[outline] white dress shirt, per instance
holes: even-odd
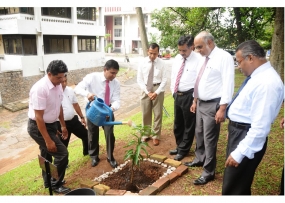
[[[71,120],[74,117],[75,113],[74,109],[73,104],[78,103],[76,96],[73,89],[70,87],[66,86],[66,87],[63,92],[63,98],[62,103],[64,118],[65,121]]]
[[[81,82],[76,86],[74,90],[76,94],[79,94],[85,97],[85,100],[88,101],[87,98],[87,94],[92,93],[103,100],[104,100],[105,96],[105,91],[106,79],[104,75],[104,72],[95,72],[89,74],[85,76]],[[119,82],[116,78],[109,82],[110,92],[110,102],[114,111],[120,108],[120,84]]]
[[[203,57],[199,54],[193,51],[192,51],[190,55],[186,58],[185,65],[183,71],[178,87],[178,91],[180,92],[184,92],[189,90],[194,87],[197,75],[198,75],[198,70],[203,64]],[[170,88],[173,96],[177,76],[182,64],[184,60],[184,59],[179,53],[175,58],[172,67],[171,79],[171,83]]]
[[[267,62],[259,67],[252,73],[250,78],[247,83],[231,105],[228,111],[228,116],[231,121],[251,124],[251,127],[247,133],[246,137],[241,141],[237,147],[231,154],[234,159],[239,163],[240,163],[245,156],[252,160],[254,154],[262,149],[270,130],[271,126],[278,114],[284,98],[284,85],[279,76],[269,62]]]
[[[228,104],[232,99],[233,94],[234,90],[234,61],[232,56],[227,52],[217,47],[215,47],[210,54],[208,62],[199,83],[198,90],[199,99],[207,101],[213,99],[217,98],[221,98],[220,105],[224,104]],[[200,66],[198,72],[199,73],[202,66]],[[206,57],[203,57],[204,62]]]
[[[166,70],[165,64],[162,59],[161,59],[157,57],[154,61],[154,71],[153,84],[154,84],[161,83],[155,92],[158,96],[160,92],[164,92],[167,81]],[[141,62],[138,68],[137,75],[137,81],[141,89],[142,90],[147,94],[149,93],[146,86],[148,79],[149,72],[151,68],[152,64],[151,59],[150,61],[149,57],[145,57]]]
[[[60,108],[63,97],[63,92],[62,85],[60,84],[56,86],[54,86],[50,80],[47,75],[46,75],[33,85],[30,91],[29,96],[29,106],[28,117],[33,120],[35,120],[35,111],[33,110],[44,110],[44,112],[43,119],[45,123],[51,123],[56,122],[59,116],[60,112]]]

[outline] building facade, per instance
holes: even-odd
[[[136,11],[135,7],[104,7],[105,28],[105,32],[107,36],[105,40],[105,46],[112,44],[111,52],[117,52],[125,54],[138,53],[142,54],[142,49],[141,40]],[[151,27],[151,12],[156,9],[160,9],[160,7],[142,7],[142,11],[144,15],[144,19],[147,35],[150,40],[151,35],[159,35],[159,31],[155,28]]]
[[[92,71],[96,68],[103,66],[105,54],[104,49],[105,26],[104,25],[104,9],[100,7],[4,7],[0,7],[0,105],[14,100],[13,95],[18,94],[17,99],[27,98],[30,87],[40,78],[44,75],[48,64],[53,60],[63,60],[67,65],[70,73],[72,74],[71,80],[74,84],[82,79],[82,75]]]

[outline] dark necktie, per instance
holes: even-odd
[[[247,83],[248,81],[251,77],[249,75],[243,82],[238,91],[232,100],[228,105],[226,109],[226,116],[228,119],[228,111],[230,107],[230,106],[234,101],[237,97],[241,91]]]
[[[198,92],[198,88],[200,80],[206,67],[207,63],[209,59],[209,57],[207,56],[203,65],[201,68],[195,83],[194,90],[194,97],[197,98],[199,97]]]
[[[154,68],[154,62],[152,61],[151,69],[150,69],[147,82],[147,90],[150,92],[152,92],[153,84]]]
[[[183,72],[186,60],[185,58],[179,70],[176,80],[174,91],[175,94],[178,90],[179,83]]]

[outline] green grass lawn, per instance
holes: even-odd
[[[279,122],[284,115],[284,108],[283,106],[277,118],[273,124],[268,140],[268,144],[266,153],[256,172],[255,178],[252,187],[252,191],[253,195],[275,195],[279,193],[279,188],[281,175],[284,164],[284,131],[279,126]],[[0,176],[0,195],[49,195],[48,190],[44,189],[40,166],[37,158],[27,163]],[[66,173],[67,177],[72,176],[80,167],[88,162],[89,158],[88,156],[82,157],[82,144],[80,138],[69,144],[69,161],[72,166]],[[226,141],[227,127],[228,121],[222,124],[218,145],[216,174],[223,174],[225,159]],[[163,129],[168,130],[172,130],[173,122],[173,99],[171,95],[166,95],[164,105],[170,115],[170,117],[163,116]],[[115,126],[116,139],[127,141],[132,129],[127,126],[121,125],[123,126]],[[192,190],[192,194],[201,195],[208,195],[199,187],[193,187],[189,184],[185,186],[185,190]],[[235,93],[245,77],[236,69],[235,84]],[[141,124],[141,114],[140,112],[125,120],[131,120],[137,124]],[[104,136],[100,136],[100,145],[105,147],[105,140]],[[79,188],[79,183],[74,183],[75,188]],[[180,178],[188,179],[186,175]]]

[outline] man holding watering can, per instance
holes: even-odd
[[[119,109],[120,105],[120,85],[119,81],[115,78],[119,70],[119,65],[117,61],[111,59],[106,62],[104,66],[104,72],[96,72],[88,74],[84,77],[82,81],[78,84],[74,90],[76,94],[80,94],[88,99],[88,101],[93,101],[96,97],[104,100],[105,104],[111,108],[113,112]],[[92,161],[91,165],[94,167],[99,164],[99,126],[94,125],[87,117],[88,136],[89,148],[89,154]],[[103,126],[106,142],[107,152],[107,160],[113,168],[117,168],[117,163],[113,156],[114,146],[115,144],[114,127],[112,124],[107,126]],[[112,117],[114,121],[114,113]]]

